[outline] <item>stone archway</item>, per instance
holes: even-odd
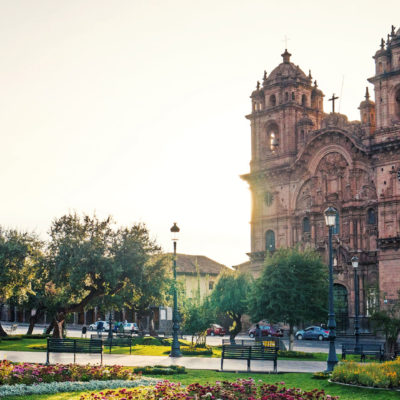
[[[334,286],[334,305],[337,329],[337,332],[345,332],[348,328],[349,323],[348,306],[348,292],[345,286],[335,283]]]

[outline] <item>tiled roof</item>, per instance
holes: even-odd
[[[215,261],[205,256],[197,255],[178,254],[177,255],[177,274],[190,274],[197,275],[197,270],[196,265],[197,263],[199,273],[201,274],[218,275],[226,266]]]

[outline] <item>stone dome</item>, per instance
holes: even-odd
[[[283,62],[276,67],[269,75],[265,82],[267,85],[271,83],[275,83],[277,81],[281,81],[291,79],[296,79],[298,78],[308,80],[306,74],[297,66],[291,62],[290,63],[290,58],[291,54],[286,50],[281,56],[283,57]]]

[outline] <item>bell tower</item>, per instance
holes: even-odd
[[[374,84],[375,92],[376,114],[376,129],[389,127],[396,123],[400,123],[400,28],[396,33],[393,25],[391,33],[387,35],[387,40],[381,39],[381,43],[380,48],[373,57],[375,61],[375,75],[367,80]]]

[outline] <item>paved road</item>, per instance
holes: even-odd
[[[182,365],[189,369],[220,370],[220,358],[214,358],[188,357],[173,358],[166,356],[140,356],[113,354],[103,353],[103,364],[108,365],[140,366],[161,365]],[[296,361],[278,360],[278,372],[314,372],[323,371],[326,367],[326,362]],[[6,351],[0,351],[0,359],[5,359],[16,362],[24,362],[45,363],[46,359],[46,352],[28,352]],[[246,360],[224,360],[224,370],[231,371],[242,371],[246,372],[247,364]],[[273,371],[273,365],[272,361],[251,361],[251,370],[259,372],[269,372]],[[73,363],[73,354],[66,354],[50,353],[50,364],[61,363]],[[88,354],[77,354],[76,361],[79,364],[100,364],[100,356]]]

